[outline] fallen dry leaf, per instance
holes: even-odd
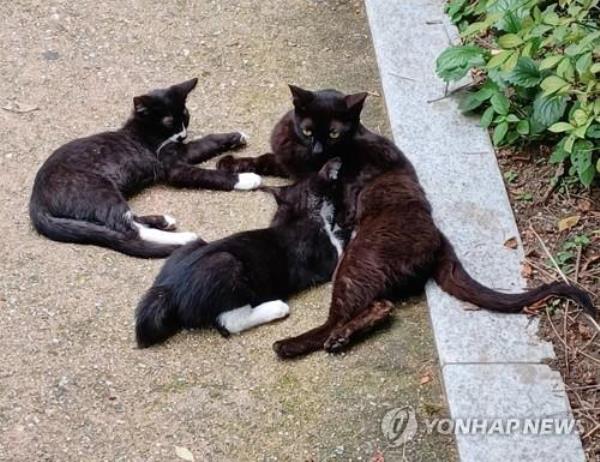
[[[179,458],[188,462],[194,462],[194,457],[191,451],[185,447],[175,446],[175,452],[176,454]]]
[[[431,381],[431,377],[428,375],[424,375],[420,380],[420,384],[422,385],[426,384]]]
[[[526,262],[523,262],[521,266],[521,276],[527,279],[531,279],[533,276],[533,267]]]
[[[561,219],[558,223],[558,229],[560,232],[571,229],[573,227],[579,222],[580,217],[579,215],[575,215],[573,216],[568,217]]]
[[[516,249],[518,246],[518,242],[516,237],[511,237],[504,242],[504,246],[511,249]]]
[[[584,212],[589,212],[592,208],[592,204],[591,200],[587,199],[582,199],[577,202],[576,208],[580,211],[586,213]]]

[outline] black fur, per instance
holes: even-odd
[[[243,232],[209,244],[191,243],[176,251],[166,262],[151,288],[145,295],[138,306],[136,314],[136,333],[138,345],[144,347],[163,341],[181,329],[213,325],[223,332],[223,326],[215,325],[218,317],[221,313],[247,305],[254,307],[265,302],[280,299],[287,299],[290,295],[330,279],[338,259],[338,254],[326,232],[320,212],[324,201],[331,202],[335,194],[337,172],[340,167],[340,160],[334,159],[327,163],[320,172],[294,185],[280,188],[262,188],[274,194],[279,206],[269,228]]]
[[[161,216],[134,217],[125,199],[151,184],[164,183],[177,187],[231,190],[238,180],[238,175],[217,171],[195,168],[192,164],[201,162],[244,143],[241,133],[214,134],[187,144],[182,144],[180,139],[165,143],[189,125],[189,115],[185,103],[188,93],[196,86],[197,78],[177,85],[134,98],[134,113],[120,130],[102,133],[69,142],[54,152],[46,161],[37,173],[30,202],[30,217],[37,231],[53,240],[108,247],[129,255],[149,258],[166,257],[179,246],[153,243],[141,240],[134,222],[161,229],[169,229]]]

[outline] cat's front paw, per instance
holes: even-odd
[[[275,352],[280,359],[289,359],[297,357],[303,355],[307,353],[311,350],[307,345],[295,338],[289,338],[274,342],[272,347]]]
[[[258,188],[262,182],[262,178],[258,175],[254,173],[239,173],[238,176],[238,182],[234,185],[234,189],[239,190],[252,190]]]
[[[268,313],[272,320],[279,319],[285,317],[289,315],[290,309],[287,303],[286,303],[281,300],[276,300],[269,303],[268,308],[269,312]]]
[[[240,131],[235,134],[234,140],[234,144],[233,142],[232,147],[237,147],[246,146],[248,142],[249,138],[249,136],[243,132],[241,131]]]

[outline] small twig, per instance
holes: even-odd
[[[565,309],[563,315],[563,333],[566,344],[567,336],[567,322],[568,316],[569,304],[568,301],[565,305]],[[565,361],[566,377],[570,377],[569,351],[565,350]]]
[[[39,110],[39,107],[35,106],[27,108],[20,109],[19,107],[5,106],[1,108],[8,112],[9,112],[17,114],[24,114],[32,112]]]
[[[550,185],[544,194],[541,203],[546,204],[548,200],[558,185],[561,179],[565,172],[564,166],[564,162],[561,162],[558,166],[555,173]]]
[[[403,76],[397,73],[393,72],[388,72],[388,74],[389,74],[396,77],[404,80],[415,81],[416,81],[416,79],[409,77]]]
[[[567,278],[548,249],[546,245],[540,236],[531,225],[529,227],[539,241],[543,249],[555,267],[555,268],[565,283],[569,284],[569,282]]]
[[[427,103],[432,103],[437,102],[450,97],[455,94],[463,90],[469,89],[470,88],[476,85],[476,83],[472,82],[467,84],[466,84],[456,88],[449,92],[445,92],[444,96],[435,99],[429,100],[428,99]]]
[[[582,250],[582,246],[580,244],[577,248],[577,254],[575,268],[574,279],[575,283],[578,283],[579,273],[579,269],[581,261]]]
[[[595,384],[593,385],[589,385],[570,387],[572,386],[566,385],[566,387],[570,390],[579,390],[596,389],[596,388],[600,389],[600,385],[599,384]]]
[[[584,439],[588,438],[594,434],[599,428],[600,430],[600,423],[597,423],[591,430],[581,437]]]
[[[571,350],[571,348],[562,338],[558,332],[551,318],[548,307],[546,307],[546,314],[552,329],[557,337],[564,346],[566,350]],[[600,359],[596,358],[595,357],[575,348],[575,355],[578,353],[595,362],[600,364]]]

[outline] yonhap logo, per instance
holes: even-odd
[[[381,428],[384,436],[389,442],[390,446],[395,447],[400,446],[413,439],[417,432],[417,422],[414,410],[410,405],[405,407],[392,409],[386,412],[383,417],[381,423]]]

